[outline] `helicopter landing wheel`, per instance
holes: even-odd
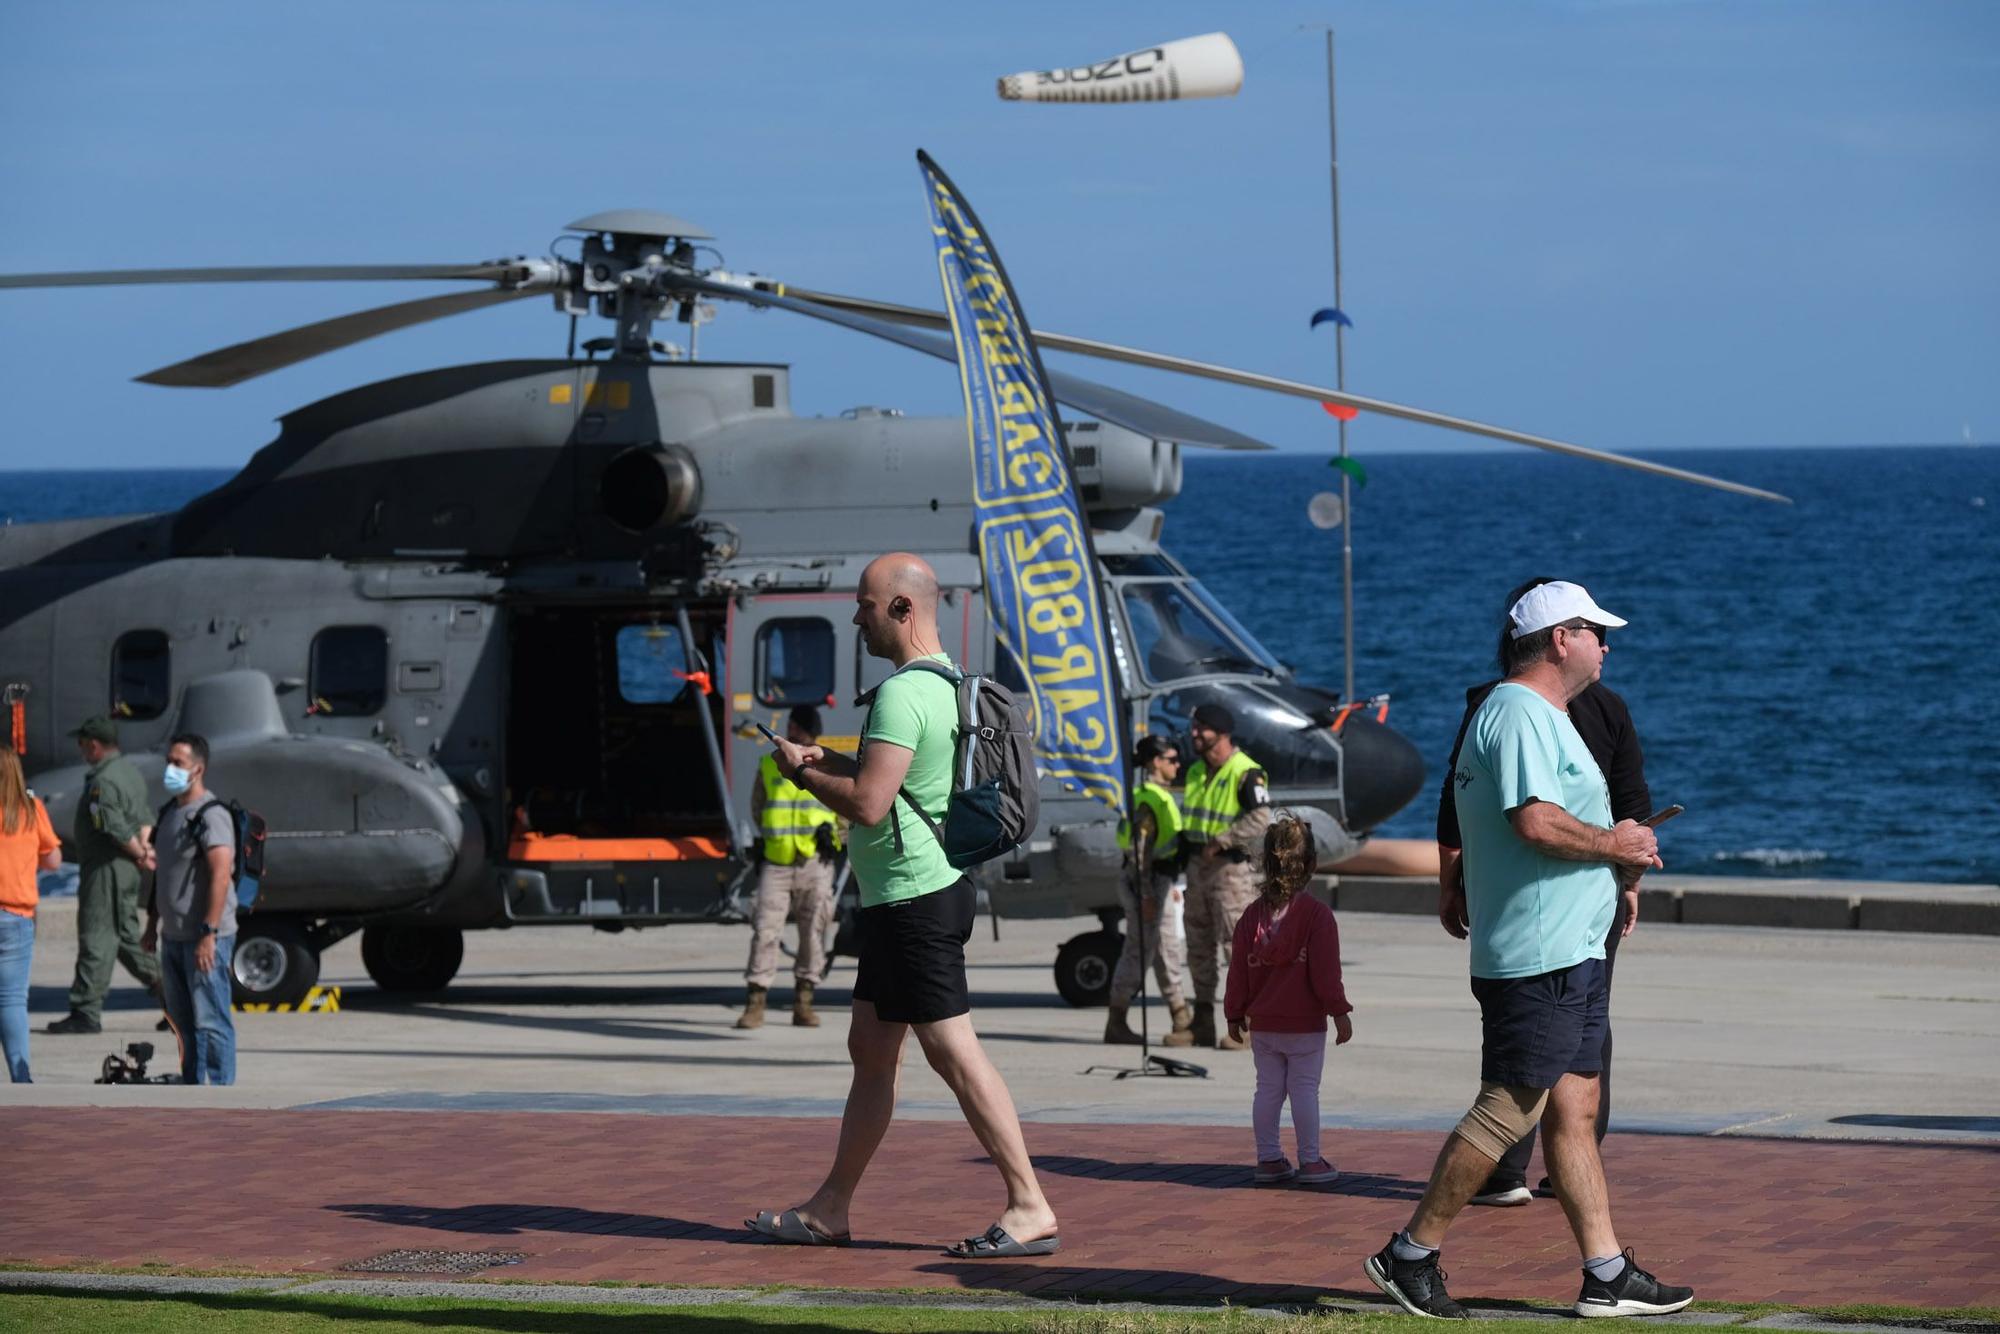
[[[1099,931],[1082,934],[1072,938],[1060,948],[1054,967],[1057,989],[1067,1003],[1080,1008],[1107,1004],[1112,979],[1123,944],[1123,934],[1113,931]]]
[[[320,956],[300,924],[282,917],[262,918],[249,914],[240,921],[231,962],[233,1000],[237,1004],[295,1004],[303,1000],[310,989],[317,983],[320,971]]]
[[[449,984],[462,963],[464,950],[463,935],[458,929],[408,923],[388,923],[363,928],[361,949],[364,965],[371,978],[383,991],[409,993],[439,991]]]

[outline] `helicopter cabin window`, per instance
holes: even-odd
[[[1147,678],[1157,683],[1210,673],[1243,672],[1271,676],[1280,674],[1275,660],[1196,584],[1148,580],[1124,585],[1123,599],[1139,662]]]
[[[166,633],[156,630],[135,630],[122,635],[115,643],[112,651],[110,712],[115,717],[144,720],[157,718],[165,712],[171,702],[169,645]]]
[[[673,703],[688,687],[687,674],[689,670],[686,650],[677,627],[656,624],[622,626],[617,632],[615,640],[619,693],[626,702],[640,705]]]
[[[388,638],[382,628],[371,626],[344,626],[324,628],[315,636],[311,648],[309,691],[315,713],[342,716],[370,715],[379,711],[387,698]]]
[[[758,699],[766,706],[823,705],[835,692],[835,637],[832,625],[820,617],[774,619],[760,627],[755,642],[755,686]]]

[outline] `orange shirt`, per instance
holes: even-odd
[[[44,806],[38,798],[30,797],[28,818],[20,820],[17,830],[10,835],[0,826],[0,910],[33,918],[39,898],[37,883],[38,863],[46,853],[60,846]]]

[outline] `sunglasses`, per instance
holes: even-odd
[[[1608,646],[1609,628],[1592,623],[1586,622],[1580,624],[1561,627],[1573,634],[1582,631],[1588,631],[1597,639],[1601,646]]]

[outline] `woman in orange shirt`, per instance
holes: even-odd
[[[12,1083],[29,1083],[27,999],[38,899],[37,872],[41,869],[55,870],[61,866],[60,846],[42,802],[27,791],[19,758],[10,747],[0,746],[0,1045]]]

